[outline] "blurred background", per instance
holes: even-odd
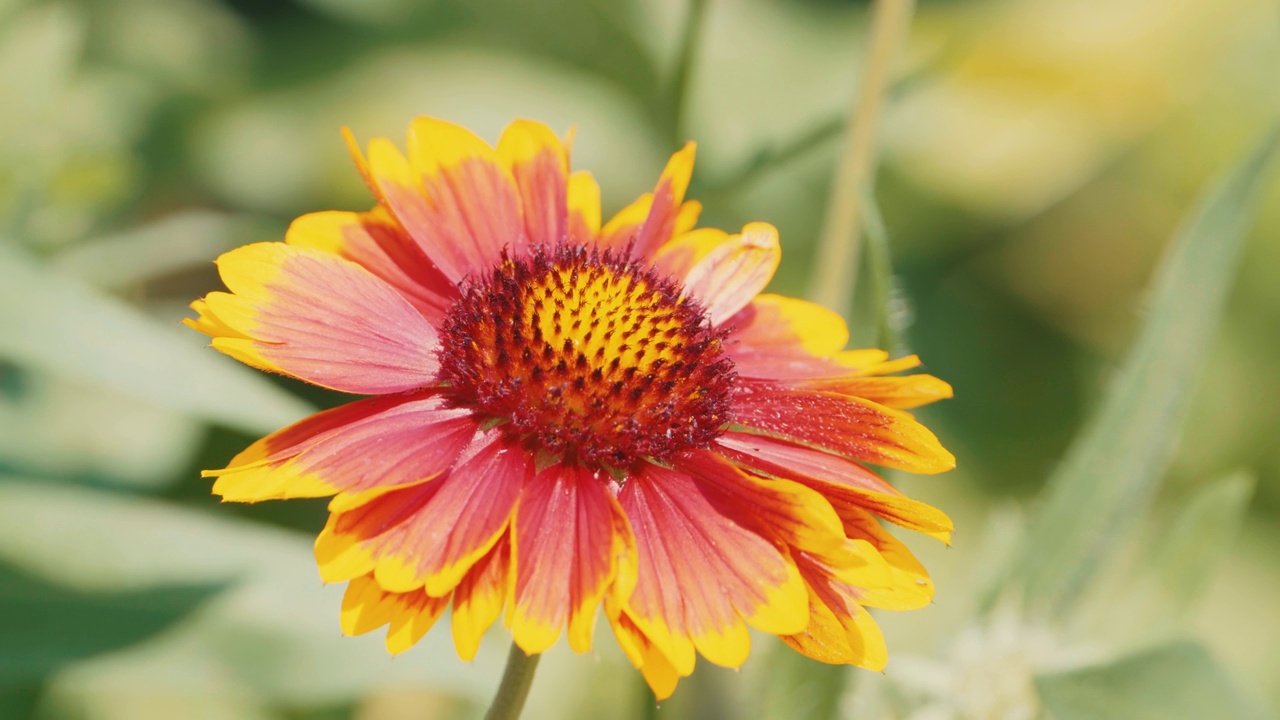
[[[445,623],[404,656],[388,658],[380,634],[343,639],[336,618],[342,588],[321,587],[309,548],[326,515],[324,500],[220,507],[199,477],[263,434],[342,398],[242,368],[178,325],[190,300],[220,287],[211,259],[238,244],[280,237],[292,217],[320,209],[368,209],[371,201],[344,149],[338,128],[399,141],[414,114],[431,114],[466,125],[490,140],[516,115],[578,130],[573,163],[598,175],[607,215],[651,187],[668,155],[687,138],[700,142],[692,196],[706,203],[703,224],[732,228],[763,219],[781,228],[785,258],[773,290],[804,296],[865,51],[870,5],[850,0],[710,0],[692,45],[685,93],[674,93],[689,5],[683,0],[490,0],[0,0],[0,718],[378,720],[480,717],[500,671],[510,635],[494,630],[473,665],[455,658]],[[1149,495],[1127,510],[1134,518],[1084,612],[1061,624],[1029,622],[996,581],[1043,501],[1040,491],[1106,390],[1146,317],[1148,284],[1171,238],[1210,180],[1236,165],[1280,113],[1280,4],[1268,0],[920,0],[881,119],[877,197],[893,265],[888,316],[899,354],[916,351],[957,396],[921,413],[960,460],[946,476],[899,479],[904,490],[951,513],[959,532],[951,550],[907,537],[936,578],[936,604],[919,612],[880,615],[892,654],[886,675],[797,665],[763,637],[741,673],[702,664],[660,710],[599,622],[596,652],[579,657],[560,644],[541,665],[528,718],[818,717],[785,699],[815,681],[837,717],[903,719],[1075,717],[1036,676],[1107,663],[1173,638],[1197,676],[1218,675],[1255,718],[1273,717],[1280,700],[1280,182],[1270,182],[1256,208],[1221,319],[1194,342],[1208,356],[1203,370],[1173,383],[1188,395],[1181,432]],[[884,333],[857,325],[854,340],[875,343]]]

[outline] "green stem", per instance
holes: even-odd
[[[875,166],[875,136],[877,121],[899,42],[905,34],[913,10],[914,0],[877,0],[873,10],[868,51],[859,94],[848,122],[845,144],[834,179],[810,289],[810,298],[848,317],[852,295],[851,287],[856,277],[862,213],[860,197],[863,188],[871,183]]]
[[[532,683],[541,654],[536,654],[531,656],[524,653],[514,642],[511,647],[504,673],[492,704],[485,716],[485,720],[516,720],[520,716]]]
[[[704,199],[710,196],[721,197],[730,196],[741,191],[769,172],[788,164],[840,137],[845,125],[842,117],[834,117],[811,127],[796,137],[761,149],[737,170],[709,187],[699,189],[697,196]]]
[[[868,266],[869,302],[874,306],[874,326],[876,333],[871,344],[894,355],[898,352],[900,319],[893,317],[893,273],[887,232],[875,196],[866,188],[862,198],[864,223],[863,228],[867,239],[866,253]]]
[[[667,119],[667,130],[673,144],[678,145],[684,141],[683,137],[686,105],[696,45],[701,35],[706,14],[707,0],[690,0],[673,75],[670,84],[668,98],[669,113]]]

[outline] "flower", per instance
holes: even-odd
[[[693,143],[673,155],[655,188],[601,226],[599,187],[589,173],[569,171],[569,149],[546,125],[520,119],[509,125],[494,149],[464,127],[420,117],[409,128],[407,156],[387,139],[373,139],[365,155],[345,132],[354,160],[378,203],[370,212],[319,212],[295,220],[282,243],[258,243],[227,252],[216,261],[229,293],[215,292],[192,304],[199,316],[187,324],[212,337],[212,347],[255,367],[365,398],[313,416],[256,442],[213,475],[213,493],[234,502],[333,495],[315,553],[323,580],[348,583],[341,611],[342,630],[355,635],[387,625],[387,649],[399,653],[418,641],[449,607],[456,650],[470,660],[486,630],[501,616],[526,654],[543,653],[564,633],[573,651],[589,650],[601,605],[620,644],[661,699],[694,669],[696,655],[735,668],[748,658],[751,626],[820,661],[883,668],[884,640],[865,608],[910,609],[929,603],[933,585],[910,552],[879,525],[878,518],[948,541],[952,527],[944,513],[903,496],[863,463],[932,474],[951,469],[955,459],[905,410],[951,395],[949,385],[929,375],[890,375],[919,365],[915,356],[890,361],[882,350],[843,351],[848,329],[836,314],[804,301],[762,293],[780,261],[778,233],[766,223],[750,223],[738,234],[694,227],[701,205],[684,199],[694,163]]]

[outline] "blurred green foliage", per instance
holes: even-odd
[[[515,115],[578,129],[573,162],[598,174],[609,212],[650,187],[668,153],[689,137],[700,142],[693,194],[706,202],[704,224],[732,227],[760,218],[781,228],[786,259],[773,289],[803,296],[861,56],[867,3],[824,0],[709,1],[682,98],[674,93],[687,3],[592,0],[0,0],[0,586],[0,718],[477,718],[501,668],[506,639],[493,632],[473,666],[457,661],[443,631],[392,664],[377,639],[338,636],[338,589],[320,587],[308,547],[325,514],[320,501],[217,508],[198,469],[220,465],[260,434],[339,397],[257,373],[202,348],[203,338],[176,326],[190,300],[218,287],[211,258],[241,243],[279,237],[293,216],[322,208],[364,209],[371,203],[336,133],[399,138],[413,114],[446,116],[492,138]],[[1280,706],[1280,450],[1273,440],[1280,423],[1280,188],[1260,153],[1237,165],[1280,113],[1280,9],[1271,0],[955,0],[921,3],[886,114],[854,338],[922,355],[929,371],[953,383],[958,397],[924,413],[961,463],[946,477],[898,479],[911,494],[950,511],[961,530],[951,552],[916,544],[940,589],[935,607],[882,620],[892,653],[886,676],[813,667],[763,640],[741,674],[703,665],[660,710],[602,628],[594,658],[556,648],[541,665],[529,717],[784,717],[803,701],[815,716],[916,720],[1053,717],[1273,717]],[[1238,168],[1194,225],[1168,244],[1211,180]],[[1025,598],[1022,568],[1042,573]],[[1042,614],[1045,597],[1072,612]]]

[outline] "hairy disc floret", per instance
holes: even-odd
[[[490,275],[468,284],[443,323],[439,373],[456,403],[477,407],[496,421],[509,423],[509,430],[531,449],[593,465],[625,467],[644,459],[664,460],[684,449],[707,446],[729,422],[729,393],[734,379],[733,365],[723,352],[723,333],[712,329],[702,308],[670,281],[626,257],[579,246],[564,245],[517,260],[506,257]]]

